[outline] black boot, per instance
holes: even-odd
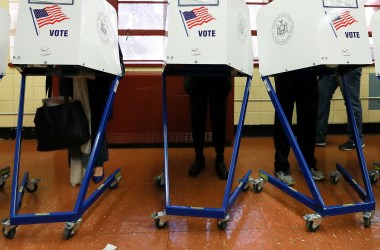
[[[215,160],[215,168],[219,178],[223,180],[227,179],[229,174],[224,161],[224,156],[218,154]]]
[[[201,171],[205,168],[205,158],[203,157],[198,157],[200,158],[196,158],[194,162],[190,168],[188,173],[189,175],[190,176],[195,177],[199,175]]]

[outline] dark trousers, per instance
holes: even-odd
[[[185,88],[190,98],[190,106],[191,118],[193,141],[196,157],[203,157],[203,152],[205,141],[205,136],[207,116],[208,106],[209,106],[212,130],[212,138],[215,151],[217,155],[223,156],[225,143],[226,131],[226,120],[227,98],[231,88],[231,79],[228,77],[192,77],[187,84],[185,82]]]
[[[88,80],[88,84],[89,100],[91,112],[91,144],[93,148],[93,144],[94,145],[97,133],[100,126],[101,120],[106,104],[108,98],[109,90],[115,77],[113,76],[99,76],[94,80]],[[103,166],[104,162],[109,160],[108,148],[107,144],[105,130],[104,134],[99,143],[101,144],[99,152],[97,158],[95,166]],[[108,122],[112,117],[112,109],[109,117]]]
[[[297,130],[295,131],[297,136],[297,141],[309,168],[315,168],[316,162],[314,155],[315,147],[314,143],[315,137],[318,101],[318,82],[316,76],[301,76],[279,75],[275,77],[276,94],[283,109],[286,117],[290,124],[292,123],[292,119],[294,104],[296,104],[297,122]],[[275,118],[274,129],[275,161],[275,171],[282,171],[290,169],[288,158],[290,150],[290,145],[279,119],[276,114]]]

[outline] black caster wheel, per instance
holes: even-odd
[[[16,228],[12,228],[12,229],[7,232],[9,233],[5,233],[5,229],[3,226],[3,234],[5,238],[9,239],[13,239],[16,233]]]
[[[255,193],[260,193],[261,192],[263,188],[261,187],[258,186],[260,185],[253,185],[253,189]]]
[[[247,192],[249,190],[250,186],[249,184],[246,184],[242,190],[242,192]]]
[[[330,182],[333,184],[337,184],[339,182],[339,178],[336,176],[330,176]]]
[[[114,184],[112,184],[108,187],[112,190],[114,190],[118,188],[119,186],[118,182]]]
[[[63,239],[67,240],[73,237],[74,235],[74,233],[73,228],[69,229],[65,228],[63,234]]]
[[[371,226],[372,220],[370,218],[364,217],[363,216],[363,221],[364,227],[369,228]]]
[[[318,230],[319,226],[319,225],[315,227],[313,227],[313,221],[307,221],[306,224],[307,230],[310,232],[316,232]]]
[[[161,178],[156,178],[155,181],[156,186],[161,188],[162,187],[164,186],[164,181],[161,180]]]
[[[165,228],[167,226],[167,222],[166,222],[162,224],[160,223],[160,219],[155,219],[155,224],[156,228],[161,229],[161,228]]]
[[[29,186],[31,185],[26,185],[26,188],[27,192],[32,193],[36,192],[38,188],[38,183],[33,183],[32,187]]]
[[[227,227],[227,221],[222,221],[224,222],[218,222],[218,228],[222,230],[225,230]]]
[[[375,184],[376,183],[378,179],[377,180],[377,175],[374,173],[370,173],[370,176],[369,174],[371,184]]]

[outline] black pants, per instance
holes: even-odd
[[[212,138],[215,151],[217,155],[223,155],[224,151],[226,132],[226,120],[227,98],[231,88],[231,77],[193,77],[185,79],[185,89],[190,98],[190,106],[191,118],[193,141],[196,157],[203,156],[203,152],[205,141],[205,134],[207,117],[208,105],[209,104],[212,132]]]
[[[316,162],[314,155],[315,147],[315,137],[318,100],[318,82],[316,76],[304,76],[282,75],[275,76],[276,93],[284,111],[286,117],[290,124],[292,123],[292,119],[294,104],[296,104],[297,122],[297,130],[293,132],[297,135],[297,141],[309,168],[315,168]],[[276,114],[275,118],[274,129],[275,161],[275,171],[282,171],[290,169],[288,158],[290,150],[290,145],[279,119]]]

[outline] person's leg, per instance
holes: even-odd
[[[325,178],[322,172],[317,170],[316,166],[315,151],[315,145],[316,123],[317,119],[318,99],[318,82],[316,76],[308,76],[299,78],[295,85],[296,99],[297,121],[297,140],[298,144],[308,166],[311,170],[312,175],[315,180],[321,180]]]
[[[290,174],[290,166],[288,161],[288,157],[290,150],[290,145],[280,121],[276,111],[274,126],[274,135],[275,157],[274,165],[276,177],[285,182],[289,185],[293,185],[294,181]],[[277,76],[275,79],[276,94],[281,105],[285,115],[290,125],[291,124],[294,105],[294,93],[292,87],[292,79],[287,76]]]
[[[203,152],[205,141],[205,134],[207,114],[207,99],[208,99],[202,79],[197,78],[195,79],[191,79],[191,92],[189,92],[191,122],[192,130],[193,144],[195,152],[195,160],[189,171],[189,176],[195,176],[199,175],[200,171],[205,168],[205,161],[204,157]]]
[[[350,98],[352,109],[357,127],[359,135],[360,140],[363,146],[364,146],[364,140],[362,132],[362,108],[360,98],[360,83],[362,68],[358,68],[345,74],[344,75],[345,80],[349,98]],[[351,126],[349,119],[347,119],[348,121],[348,126],[347,130],[348,130],[349,141],[353,143],[354,141],[354,132]],[[345,148],[340,148],[343,149]],[[350,148],[353,149],[355,148]]]
[[[91,114],[91,144],[93,148],[95,139],[100,126],[100,123],[108,97],[109,90],[113,81],[113,77],[98,77],[93,81],[88,81],[89,100],[90,104]],[[105,137],[106,137],[105,133],[99,142],[100,149],[98,155],[96,156],[96,160],[94,169],[93,180],[96,183],[100,182],[104,176],[104,172],[103,165],[104,167],[104,162],[108,161],[108,150],[107,143]]]
[[[275,152],[275,171],[280,171],[289,170],[290,166],[288,161],[288,157],[290,150],[290,145],[287,138],[276,111],[274,126],[274,138]],[[285,115],[290,125],[292,122],[292,118],[295,100],[293,94],[291,79],[282,76],[278,76],[275,81],[276,94],[281,105]]]
[[[315,142],[316,146],[326,146],[326,138],[328,127],[328,122],[330,110],[330,103],[333,95],[335,91],[338,86],[338,82],[334,76],[325,75],[321,77],[318,83],[318,89],[319,93],[318,102],[317,114],[316,129],[316,133]]]
[[[216,153],[215,166],[218,175],[220,179],[227,179],[228,175],[228,171],[225,165],[224,158],[224,153],[226,133],[226,126],[227,98],[229,93],[231,89],[231,78],[218,77],[210,79],[209,99],[210,103],[210,111],[212,130],[212,138]]]

